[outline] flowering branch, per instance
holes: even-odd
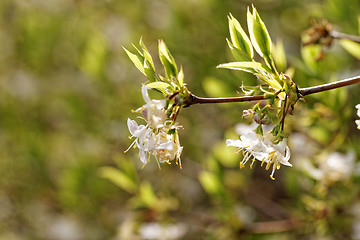
[[[255,129],[235,140],[227,139],[226,146],[237,147],[236,153],[243,153],[243,157],[240,163],[240,169],[250,160],[252,166],[257,159],[267,171],[272,166],[270,178],[275,180],[274,173],[281,165],[292,166],[290,162],[290,150],[287,144],[287,134],[285,130],[285,119],[287,115],[292,113],[295,105],[300,98],[311,94],[360,83],[360,76],[354,77],[323,85],[299,89],[295,82],[286,74],[277,70],[276,60],[273,56],[272,49],[272,41],[264,23],[256,10],[252,5],[252,9],[248,8],[247,18],[249,37],[245,32],[238,21],[230,14],[229,19],[230,38],[227,42],[236,62],[223,63],[216,67],[244,71],[255,75],[262,83],[257,86],[242,86],[241,88],[245,95],[237,97],[217,98],[205,98],[196,96],[189,91],[184,80],[184,73],[182,67],[178,68],[174,59],[164,42],[160,40],[158,45],[160,61],[166,71],[164,76],[158,74],[151,56],[141,38],[139,43],[140,49],[133,45],[135,51],[124,50],[135,65],[148,79],[147,83],[142,86],[142,94],[146,104],[135,111],[141,114],[147,125],[138,125],[135,120],[128,119],[128,128],[134,140],[126,152],[134,145],[139,149],[139,157],[145,166],[153,155],[160,168],[160,163],[169,163],[174,159],[181,167],[180,156],[183,148],[180,144],[178,130],[182,127],[176,123],[176,119],[181,109],[196,104],[241,102],[258,101],[251,109],[243,110],[243,117],[252,118],[257,125]],[[350,39],[355,42],[360,42],[360,38],[333,31],[331,25],[324,21],[320,23],[314,23],[313,28],[308,31],[310,39],[303,45],[314,44],[321,44],[330,48],[333,38]],[[148,94],[148,89],[155,89],[163,94],[165,99],[157,100],[151,99]],[[273,125],[272,131],[265,131],[263,125]],[[263,60],[258,62],[255,58],[256,52]],[[261,100],[266,100],[266,104],[260,104]],[[263,95],[253,95],[261,91]],[[359,127],[360,120],[356,120]],[[360,110],[360,105],[355,106]]]
[[[314,87],[302,88],[298,90],[302,96],[305,96],[310,94],[317,93],[346,86],[352,85],[360,83],[360,76],[356,76],[356,77],[346,79],[331,83],[315,86]]]

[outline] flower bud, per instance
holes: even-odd
[[[243,110],[243,112],[242,117],[248,119],[250,119],[254,117],[254,113],[253,109],[246,109],[248,110]]]

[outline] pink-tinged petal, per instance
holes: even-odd
[[[142,134],[143,135],[146,129],[146,126],[142,125],[139,126],[135,120],[128,119],[127,124],[130,132],[132,136],[134,136],[138,138],[139,136],[140,138]]]
[[[128,118],[127,121],[128,128],[131,134],[131,135],[136,136],[136,132],[138,131],[139,127],[136,121],[134,120],[132,120]]]

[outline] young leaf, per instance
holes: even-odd
[[[144,204],[148,207],[153,207],[158,201],[158,199],[150,183],[148,182],[144,182],[140,185],[139,190],[139,194],[140,198]]]
[[[151,82],[153,83],[146,84],[147,88],[150,88],[157,89],[161,91],[166,88],[170,87],[171,85],[167,83],[163,82]]]
[[[251,45],[251,41],[250,40],[242,28],[239,22],[230,14],[228,17],[229,21],[229,28],[232,45],[236,48],[241,50],[245,53],[252,59],[253,57],[253,49]]]
[[[340,40],[339,41],[340,45],[350,54],[355,57],[355,58],[360,59],[360,44],[347,39],[342,39]]]
[[[215,195],[220,194],[223,192],[223,186],[217,175],[209,171],[205,171],[205,170],[201,172],[198,177],[201,184],[205,191],[209,194]]]
[[[252,61],[252,58],[247,54],[240,49],[237,48],[233,46],[233,44],[227,39],[226,39],[230,49],[234,57],[237,61]]]
[[[121,171],[115,168],[111,167],[103,167],[99,168],[98,173],[101,177],[106,178],[112,182],[119,187],[130,193],[135,193],[136,189],[137,191],[137,186],[133,180],[128,176]]]
[[[153,60],[150,54],[142,40],[142,37],[139,42],[139,44],[141,47],[143,51],[143,54],[145,61],[149,62],[147,63],[149,67],[153,69],[155,73],[155,69],[154,65]]]
[[[281,72],[284,72],[286,69],[287,62],[285,52],[283,43],[281,39],[278,39],[275,45],[274,46],[272,53],[274,60],[278,70]]]
[[[169,78],[171,76],[176,77],[177,75],[177,69],[175,61],[170,52],[165,44],[163,40],[159,40],[158,49],[159,47],[159,57],[161,62],[165,69],[166,73],[166,74]]]
[[[271,65],[271,40],[267,30],[264,24],[254,6],[253,9],[253,13],[251,13],[249,7],[248,10],[247,15],[247,19],[250,37],[253,46],[258,54],[270,65]]]
[[[134,54],[129,51],[124,47],[123,48],[127,54],[130,59],[141,72],[145,75],[146,75],[143,64],[144,60],[144,56],[143,58],[142,56],[138,54]]]
[[[224,68],[236,70],[240,70],[254,73],[253,69],[254,70],[269,71],[269,68],[265,65],[258,62],[229,62],[231,63],[226,63],[218,65],[217,68]]]
[[[150,64],[147,60],[145,60],[144,65],[144,70],[146,75],[151,82],[155,82],[160,80],[159,79],[155,71],[155,70]]]
[[[182,86],[184,82],[184,74],[182,66],[181,66],[180,70],[178,74],[177,79],[180,85]]]

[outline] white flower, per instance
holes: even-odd
[[[148,124],[147,126],[141,125],[139,126],[134,120],[128,119],[127,122],[128,127],[131,134],[135,139],[133,142],[125,152],[127,152],[131,147],[135,145],[139,150],[139,157],[141,161],[145,165],[149,162],[151,155],[155,155],[154,156],[158,163],[162,163],[166,162],[169,163],[176,158],[177,165],[179,161],[179,163],[181,168],[181,162],[180,157],[183,147],[180,146],[179,138],[177,132],[173,134],[168,134],[168,128],[152,129]]]
[[[147,124],[145,125],[138,125],[135,120],[128,119],[127,124],[132,137],[136,139],[133,142],[125,152],[127,152],[132,146],[136,146],[139,150],[139,157],[144,166],[149,162],[152,155],[154,156],[160,169],[160,163],[169,162],[176,159],[176,164],[179,164],[181,169],[181,162],[180,157],[183,147],[180,146],[179,138],[177,132],[177,127],[173,126],[173,121],[169,120],[165,110],[166,100],[153,100],[149,97],[146,85],[142,85],[142,94],[146,104],[135,111],[141,112],[143,117]]]
[[[281,141],[277,144],[273,144],[269,139],[269,135],[261,136],[257,135],[254,131],[245,135],[243,135],[237,140],[228,139],[225,144],[228,146],[233,146],[239,148],[237,152],[243,152],[244,157],[240,164],[240,168],[244,167],[248,160],[252,159],[251,168],[256,159],[262,162],[262,165],[266,162],[266,169],[267,171],[270,167],[273,163],[273,168],[270,176],[273,180],[274,178],[273,176],[276,169],[279,169],[281,164],[288,166],[292,166],[289,162],[290,156],[290,152],[289,148],[286,143],[286,140]]]
[[[360,116],[360,104],[358,104],[355,106],[357,109],[357,114],[359,118]],[[356,125],[357,123],[357,128],[360,129],[360,120],[355,120]]]
[[[131,134],[135,139],[133,142],[125,152],[127,152],[135,143],[139,150],[140,161],[141,160],[145,165],[148,161],[152,150],[155,146],[156,140],[155,135],[151,129],[146,126],[142,125],[139,126],[134,120],[128,119],[127,122],[128,127]]]
[[[179,138],[177,133],[173,134],[168,134],[165,132],[160,132],[158,136],[158,142],[157,146],[154,150],[155,156],[159,156],[159,162],[162,163],[166,162],[169,163],[169,161],[176,159],[178,161],[180,161],[180,156],[182,152],[183,147],[180,146]],[[181,161],[180,163],[180,169],[181,167]]]
[[[146,85],[142,85],[142,91],[143,99],[147,103],[140,108],[136,111],[141,111],[143,116],[145,120],[151,128],[155,129],[163,127],[165,122],[167,119],[167,115],[164,108],[166,103],[166,100],[153,100],[149,97]]]

